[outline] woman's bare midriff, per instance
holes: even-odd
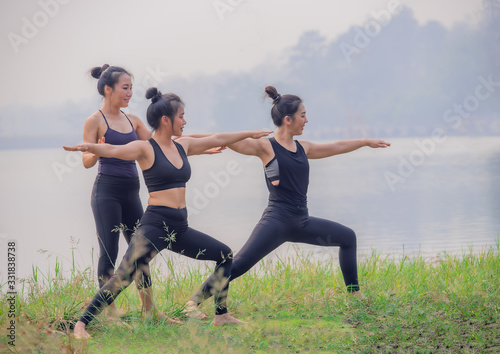
[[[148,205],[160,206],[164,206],[172,208],[181,209],[186,207],[185,194],[185,188],[171,188],[173,189],[164,190],[160,191],[150,192],[150,196],[148,201]]]

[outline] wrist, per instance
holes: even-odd
[[[98,156],[96,156],[95,147],[97,144],[89,144],[87,147],[87,152],[92,153],[90,154],[94,154],[95,158],[98,158]]]

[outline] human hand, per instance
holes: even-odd
[[[369,147],[374,148],[385,148],[391,146],[391,144],[390,143],[380,139],[368,139],[367,144]]]
[[[221,146],[219,147],[212,148],[210,149],[206,150],[201,154],[217,154],[222,152],[223,150],[227,149],[227,146]]]
[[[102,138],[98,139],[98,144],[104,144],[105,142],[105,137],[103,136]],[[92,154],[92,157],[94,158],[98,157],[94,154]]]
[[[70,147],[66,146],[63,146],[63,149],[67,151],[78,151],[85,152],[89,151],[91,144],[87,143],[84,143],[76,145]]]
[[[275,131],[266,131],[260,130],[258,131],[254,131],[250,132],[250,138],[254,139],[258,139],[262,137],[268,136],[270,134],[274,132]]]

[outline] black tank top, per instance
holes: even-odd
[[[99,157],[98,173],[115,176],[128,177],[133,177],[137,178],[138,174],[135,160],[124,160],[113,158]],[[105,121],[107,126],[106,134],[105,132],[104,136],[106,144],[120,145],[124,145],[132,141],[138,140],[138,137],[132,123],[126,114],[121,111],[130,123],[132,130],[128,133],[122,133],[110,128],[106,118],[101,110],[99,110]]]
[[[173,141],[182,159],[183,163],[182,167],[178,169],[167,159],[157,142],[152,137],[148,140],[153,147],[155,159],[153,165],[148,169],[143,171],[144,180],[149,192],[152,192],[164,190],[181,187],[185,187],[186,182],[188,181],[191,175],[191,171],[187,156],[182,146],[178,142]]]
[[[291,152],[279,144],[274,137],[269,139],[276,156],[265,166],[266,183],[270,193],[269,197],[269,201],[287,203],[293,206],[307,207],[307,192],[309,181],[309,163],[305,151],[299,142],[295,141],[297,148],[296,152]],[[277,187],[270,182],[279,181]]]

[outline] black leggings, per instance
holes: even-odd
[[[148,264],[155,256],[165,248],[188,257],[201,260],[211,260],[217,262],[214,272],[202,285],[197,294],[209,293],[214,296],[216,307],[215,314],[220,315],[227,312],[226,303],[232,264],[232,251],[228,246],[205,234],[188,227],[186,208],[176,209],[163,206],[149,206],[141,220],[141,224],[131,241],[125,255],[116,272],[111,278],[99,291],[88,306],[80,321],[87,324],[119,295],[121,291],[127,287],[141,269],[149,268]]]
[[[339,246],[339,262],[348,291],[358,291],[359,287],[357,271],[356,236],[353,230],[338,223],[324,219],[309,216],[307,207],[298,207],[283,203],[269,202],[269,206],[265,210],[261,219],[255,227],[250,237],[242,248],[234,257],[231,275],[231,281],[244,274],[265,256],[285,242],[294,242],[325,246]],[[207,291],[201,295],[191,299],[199,304],[205,299],[211,296]]]
[[[99,284],[100,288],[109,280],[114,273],[115,266],[118,254],[118,249],[120,232],[122,232],[128,245],[130,243],[134,229],[143,215],[143,208],[139,196],[139,178],[121,177],[102,174],[98,174],[93,187],[91,199],[91,204],[95,220],[99,246],[99,258],[97,271]],[[144,273],[137,277],[136,287],[140,289],[152,286],[149,269],[145,269]]]

